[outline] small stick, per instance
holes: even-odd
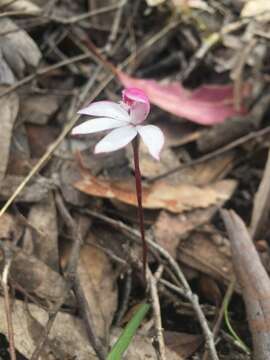
[[[264,360],[270,358],[270,317],[269,313],[270,303],[270,284],[269,277],[261,261],[257,251],[253,243],[247,228],[241,218],[232,210],[222,210],[221,215],[231,242],[232,254],[232,259],[237,280],[238,280],[241,287],[248,317],[249,328],[252,335],[253,343],[253,358],[257,360]]]
[[[45,327],[44,328],[43,337],[39,339],[38,343],[30,359],[31,360],[38,360],[40,356],[40,354],[46,343],[47,343],[49,334],[53,325],[58,312],[60,310],[61,304],[59,303],[57,307],[58,308],[55,308],[53,312],[49,314],[49,317]]]
[[[138,207],[138,214],[140,230],[143,252],[143,267],[144,277],[146,281],[146,273],[147,259],[148,247],[145,238],[144,220],[144,216],[142,202],[142,185],[140,168],[139,163],[139,139],[137,135],[132,142],[134,161],[135,173],[136,191]]]
[[[65,18],[66,17],[62,17],[50,15],[45,14],[42,10],[40,11],[29,11],[15,10],[7,11],[3,13],[0,14],[0,19],[4,17],[10,17],[27,16],[37,18],[46,19],[44,20],[55,22],[64,25],[72,25],[78,22],[89,19],[90,18],[97,15],[102,14],[113,11],[121,7],[121,4],[114,4],[105,7],[84,13],[78,15]]]
[[[152,300],[152,304],[154,316],[154,320],[156,333],[159,349],[160,360],[166,360],[166,354],[162,323],[161,316],[160,304],[157,286],[157,282],[158,282],[160,276],[159,275],[160,272],[158,268],[157,274],[157,277],[153,275],[150,269],[148,267],[147,272],[147,277],[150,283],[150,292]],[[161,264],[160,268],[162,272],[163,266]]]
[[[127,0],[123,0],[119,2],[119,6],[114,18],[114,20],[112,26],[111,32],[109,36],[108,41],[105,47],[105,50],[109,53],[110,53],[112,46],[112,45],[115,41],[119,28],[120,25],[124,7],[127,2]]]

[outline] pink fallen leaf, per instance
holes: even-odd
[[[133,78],[119,71],[118,75],[120,80],[125,87],[138,87],[144,90],[151,102],[166,111],[177,116],[182,117],[199,124],[206,125],[212,125],[223,122],[228,118],[237,115],[246,113],[244,106],[239,111],[234,108],[233,86],[231,84],[227,85],[203,85],[192,91],[186,90],[179,82],[172,82],[168,84],[163,84],[154,80]],[[249,86],[244,86],[242,95],[245,96],[249,93]]]

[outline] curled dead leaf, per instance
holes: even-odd
[[[24,75],[27,68],[37,66],[41,58],[41,53],[37,45],[27,33],[19,28],[14,22],[7,18],[2,18],[0,21],[1,36],[0,49],[0,58],[1,62],[0,71],[0,83],[11,84],[15,82],[16,78],[20,78]]]
[[[219,201],[229,199],[237,183],[233,180],[223,180],[211,185],[202,187],[182,183],[174,185],[161,181],[156,182],[149,186],[143,188],[143,207],[147,209],[166,209],[174,213],[178,213],[196,208],[205,208],[211,205],[215,204]],[[111,199],[116,199],[130,205],[137,206],[137,201],[134,183],[120,182],[115,182],[92,176],[89,172],[82,171],[82,179],[74,183],[74,187],[79,190],[90,195]],[[231,189],[225,193],[224,188]]]

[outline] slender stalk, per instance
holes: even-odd
[[[144,278],[146,281],[146,271],[147,259],[148,247],[145,238],[144,220],[144,216],[142,204],[142,185],[140,168],[139,163],[139,139],[137,135],[132,142],[134,160],[135,174],[136,189],[138,208],[138,215],[140,231],[142,243],[143,255],[143,266]]]

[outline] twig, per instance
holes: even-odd
[[[4,17],[21,16],[30,16],[44,19],[50,21],[56,22],[65,25],[75,24],[76,23],[90,18],[97,15],[106,13],[117,9],[122,5],[120,4],[114,4],[108,6],[90,11],[79,15],[73,16],[67,18],[51,15],[47,15],[42,12],[42,9],[39,13],[39,11],[22,11],[20,10],[8,11],[0,14],[0,18]]]
[[[60,301],[59,303],[49,315],[49,318],[44,328],[43,335],[38,342],[38,343],[31,357],[31,360],[38,360],[40,357],[41,352],[48,340],[48,337],[55,320],[56,316],[62,305],[64,298],[62,302],[62,299],[60,304]]]
[[[11,360],[16,360],[16,354],[14,338],[14,333],[12,319],[12,315],[10,303],[9,291],[8,280],[10,268],[12,260],[12,256],[8,248],[1,244],[1,248],[4,254],[4,267],[3,269],[1,282],[2,284],[4,295],[4,301],[6,317],[8,333],[9,347],[10,356]]]
[[[127,0],[123,0],[119,2],[119,6],[114,18],[114,19],[110,35],[109,35],[107,43],[105,47],[105,51],[109,53],[111,50],[112,45],[116,38],[120,24],[123,12],[124,7],[127,2]]]
[[[199,48],[194,54],[189,62],[188,66],[187,67],[180,76],[181,81],[182,81],[186,80],[193,71],[201,62],[206,55],[216,44],[220,42],[221,38],[220,34],[218,33],[213,33],[205,40]]]
[[[160,270],[157,271],[157,277],[153,276],[153,275],[150,269],[148,267],[147,276],[147,280],[149,281],[150,285],[150,291],[154,316],[154,321],[155,325],[156,335],[159,347],[159,356],[160,360],[166,360],[166,355],[165,344],[164,340],[162,322],[161,317],[161,313],[160,304],[157,286],[157,283],[159,279],[159,272],[161,276]],[[160,266],[162,272],[164,266]]]

